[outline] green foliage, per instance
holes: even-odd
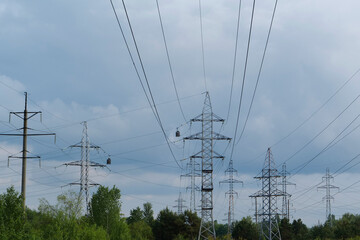
[[[9,240],[25,239],[29,237],[29,233],[26,231],[25,220],[25,215],[23,211],[22,204],[22,197],[19,193],[15,191],[14,186],[8,188],[6,193],[0,195],[0,239]]]
[[[152,204],[148,202],[143,204],[143,215],[144,219],[143,219],[149,226],[153,226],[152,225],[154,221],[154,211],[152,209]]]
[[[281,235],[281,239],[284,240],[289,240],[293,239],[293,237],[292,226],[287,218],[284,218],[280,220],[279,228]]]
[[[192,211],[186,211],[182,214],[178,215],[167,208],[161,211],[160,211],[154,223],[153,230],[154,236],[156,240],[162,240],[185,239],[197,239],[197,237],[200,225],[200,220],[195,213],[190,212]]]
[[[119,227],[122,224],[119,224],[121,218],[120,217],[121,204],[120,201],[120,190],[114,186],[112,189],[103,186],[99,186],[98,190],[93,195],[90,202],[90,216],[91,222],[97,224],[95,225],[102,226],[111,235],[111,231]]]
[[[226,224],[219,224],[215,219],[214,224],[216,235],[217,238],[225,236],[228,234],[228,225]]]
[[[256,224],[252,222],[251,217],[245,217],[240,221],[235,222],[234,228],[233,229],[232,236],[234,239],[255,240],[259,239],[258,229]]]
[[[138,207],[130,211],[130,216],[126,219],[121,217],[120,189],[114,188],[99,187],[97,192],[93,194],[90,204],[91,210],[89,216],[83,216],[82,202],[77,193],[70,191],[58,196],[56,205],[51,205],[46,199],[40,199],[38,211],[27,209],[25,214],[22,207],[22,196],[12,187],[8,188],[6,193],[0,194],[0,240],[156,240],[193,240],[197,239],[200,226],[200,219],[197,214],[190,211],[186,211],[179,215],[171,211],[167,208],[160,211],[155,221],[151,203],[145,203],[142,209]],[[299,219],[290,223],[288,219],[278,219],[281,236],[283,240],[305,240],[309,239],[324,240],[340,239],[353,240],[360,240],[360,215],[347,213],[337,220],[333,215],[324,223],[309,228]],[[252,221],[250,216],[234,223],[232,236],[227,235],[227,225],[214,222],[218,240],[256,240],[261,239],[258,226]]]
[[[132,224],[143,220],[144,218],[143,211],[139,208],[141,207],[137,207],[137,208],[130,210],[130,215],[127,219],[127,223],[130,224]]]
[[[131,239],[136,240],[150,240],[154,239],[152,231],[152,229],[146,222],[142,221],[136,221],[138,222],[133,222],[133,223],[129,225],[131,235]]]
[[[300,240],[304,240],[309,239],[309,231],[306,225],[304,224],[303,223],[301,219],[297,219],[299,220],[294,220],[292,224],[292,230],[294,239]]]

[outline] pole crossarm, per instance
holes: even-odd
[[[12,156],[8,157],[8,167],[9,165],[9,159],[12,158],[21,158],[22,160],[22,173],[21,192],[23,199],[22,206],[25,213],[26,203],[26,177],[27,159],[40,158],[39,156],[32,157],[28,157],[27,154],[28,153],[27,148],[27,137],[36,136],[48,136],[50,135],[55,136],[55,138],[54,142],[56,142],[56,135],[55,133],[28,133],[28,130],[34,130],[30,128],[28,128],[28,120],[35,116],[36,115],[40,114],[40,121],[42,121],[42,112],[40,111],[36,111],[32,112],[27,110],[27,101],[28,99],[27,92],[24,93],[25,97],[24,111],[20,112],[10,112],[9,115],[9,123],[11,120],[11,116],[14,115],[18,117],[23,120],[23,127],[17,130],[22,130],[22,133],[6,134],[0,134],[0,136],[18,136],[22,137],[23,141],[22,145],[23,145],[22,153],[22,157]],[[39,161],[39,165],[41,168],[41,164]]]
[[[231,138],[225,136],[219,133],[213,132],[212,130],[211,135],[212,136],[204,136],[202,132],[199,132],[195,134],[182,138],[185,140],[206,140],[210,139],[215,140],[224,140],[231,141]]]

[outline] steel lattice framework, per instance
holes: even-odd
[[[330,225],[332,226],[331,207],[331,200],[334,200],[334,198],[335,197],[331,196],[331,189],[338,189],[340,188],[330,184],[331,179],[333,179],[333,176],[330,174],[329,169],[328,167],[326,170],[326,175],[321,179],[325,180],[325,185],[318,187],[318,189],[324,189],[326,190],[326,194],[324,198],[323,196],[323,200],[326,200],[326,220],[328,220],[330,221]]]
[[[199,154],[195,154],[197,155],[190,156],[189,163],[187,163],[187,167],[189,170],[190,171],[186,174],[180,176],[183,177],[189,177],[191,181],[189,186],[185,189],[190,189],[190,211],[195,212],[196,212],[197,208],[196,207],[196,198],[195,200],[196,191],[199,191],[200,189],[198,185],[196,185],[195,179],[201,176],[199,173],[201,171],[199,170],[200,164],[195,161],[196,158],[199,158]]]
[[[179,192],[179,196],[177,200],[174,201],[178,204],[177,205],[172,207],[177,208],[177,214],[180,215],[181,215],[186,207],[184,204],[186,201],[182,198],[181,193],[182,192]]]
[[[255,213],[256,218],[260,217],[261,223],[261,232],[262,236],[266,239],[273,240],[281,239],[281,235],[279,229],[277,219],[278,214],[277,201],[277,197],[283,197],[284,193],[277,189],[279,176],[274,160],[270,148],[268,148],[263,169],[262,170],[262,175],[259,177],[254,177],[262,181],[262,189],[256,193],[250,196],[256,199],[260,197],[262,200],[262,207],[260,212]]]
[[[83,124],[83,128],[82,139],[80,144],[71,145],[70,148],[81,148],[81,160],[63,164],[66,166],[80,166],[80,182],[70,183],[70,185],[80,185],[80,199],[85,195],[86,214],[88,214],[90,209],[89,202],[90,198],[89,194],[89,187],[100,185],[97,183],[92,182],[89,178],[89,171],[90,167],[105,167],[106,165],[90,161],[90,149],[95,149],[99,151],[100,147],[95,145],[91,145],[88,134],[87,122],[85,121],[81,124]]]
[[[202,160],[201,165],[201,177],[202,181],[201,190],[201,223],[199,231],[198,239],[209,239],[209,237],[216,238],[213,217],[213,158],[219,158],[224,159],[224,157],[220,155],[213,151],[213,142],[216,140],[226,140],[230,141],[231,138],[222,135],[213,131],[213,122],[224,122],[224,120],[213,113],[209,94],[207,91],[206,93],[203,110],[201,114],[190,120],[192,122],[202,122],[202,131],[200,132],[184,138],[184,140],[201,140],[202,144],[202,148],[197,157],[201,157]]]
[[[295,185],[295,184],[288,181],[287,182],[287,177],[289,174],[286,169],[286,165],[285,162],[282,166],[281,177],[281,182],[278,184],[282,186],[282,190],[284,194],[282,198],[282,217],[285,218],[290,219],[290,210],[289,212],[290,205],[290,201],[291,193],[290,195],[287,191],[287,186],[290,185]]]
[[[219,182],[221,183],[225,183],[229,184],[229,190],[224,194],[227,195],[229,198],[229,203],[227,216],[228,226],[228,234],[231,234],[232,232],[233,225],[234,221],[234,195],[238,196],[238,194],[235,190],[234,192],[234,184],[239,183],[243,183],[242,181],[235,179],[234,178],[234,172],[236,175],[237,171],[237,170],[233,168],[233,161],[232,158],[229,162],[229,165],[227,169],[225,170],[225,174],[229,176],[229,178]]]

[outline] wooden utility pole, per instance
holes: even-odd
[[[39,134],[28,134],[27,130],[29,129],[27,125],[28,120],[38,114],[42,114],[42,112],[41,111],[33,112],[28,112],[27,107],[27,92],[25,92],[25,107],[23,112],[10,112],[9,115],[9,121],[10,123],[11,115],[15,115],[23,120],[23,128],[17,130],[22,130],[22,134],[0,134],[0,136],[22,136],[23,138],[23,142],[22,157],[9,156],[9,160],[11,158],[21,158],[22,160],[22,177],[21,188],[21,192],[23,199],[23,203],[22,203],[24,211],[25,211],[26,204],[25,206],[26,193],[26,173],[27,159],[30,158],[40,158],[39,156],[33,157],[28,157],[27,154],[28,153],[27,148],[27,137],[30,136],[35,136],[54,135],[55,137],[55,133]]]

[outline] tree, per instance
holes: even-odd
[[[182,232],[183,236],[188,239],[196,239],[198,235],[200,226],[201,220],[197,215],[197,214],[189,210],[185,210],[183,214],[180,215],[180,219],[183,226],[182,229],[183,229]]]
[[[289,219],[285,218],[284,218],[280,220],[279,228],[282,240],[289,240],[293,239],[292,224],[290,224]]]
[[[99,186],[97,192],[93,194],[90,203],[90,218],[92,222],[98,225],[103,227],[105,229],[110,233],[111,229],[116,226],[120,219],[120,214],[121,206],[120,199],[121,195],[120,194],[120,190],[114,186],[112,189],[103,186]]]
[[[6,239],[19,240],[27,238],[25,230],[25,217],[22,205],[23,198],[19,193],[15,191],[14,186],[8,188],[6,193],[0,195],[0,239]]]
[[[258,229],[257,228],[256,224],[252,222],[251,217],[250,218],[249,216],[245,218],[245,217],[240,221],[235,222],[235,223],[232,234],[233,238],[236,239],[256,240],[259,239]]]
[[[102,228],[90,223],[87,217],[82,216],[82,202],[79,194],[71,191],[57,196],[57,202],[55,206],[50,205],[48,201],[44,199],[40,199],[39,212],[29,211],[29,216],[28,220],[31,221],[32,228],[35,229],[39,233],[40,237],[35,239],[69,240],[108,240],[108,233]]]
[[[154,239],[151,227],[145,222],[143,221],[138,221],[129,225],[131,235],[131,239],[136,240],[150,240]]]
[[[153,231],[155,239],[160,240],[171,240],[176,238],[176,236],[182,232],[182,222],[178,215],[166,208],[166,209],[160,211],[154,223]]]
[[[152,226],[152,225],[154,221],[154,211],[152,209],[152,204],[148,202],[143,204],[143,217],[145,222],[150,226]]]
[[[130,215],[127,219],[127,223],[130,224],[141,221],[144,219],[144,214],[142,210],[141,211],[140,207],[137,207],[137,208],[130,210]]]
[[[304,240],[309,239],[308,232],[309,232],[307,226],[303,223],[301,219],[297,219],[299,220],[294,220],[292,224],[292,230],[294,239],[299,240]]]

